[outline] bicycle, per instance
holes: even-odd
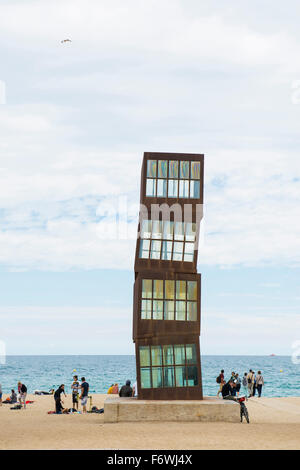
[[[244,416],[248,424],[250,423],[249,417],[248,410],[245,403],[246,399],[246,397],[239,397],[241,398],[237,398],[236,401],[239,402],[240,406],[240,414],[241,422],[243,422],[243,418]]]
[[[246,397],[245,396],[237,398],[233,396],[227,396],[223,398],[227,400],[231,400],[239,403],[240,407],[240,419],[242,423],[243,421],[243,416],[249,425],[250,422],[249,415],[248,413],[248,410],[245,403],[246,399]]]

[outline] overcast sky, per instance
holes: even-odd
[[[141,162],[144,151],[188,152],[205,153],[205,208],[198,270],[203,273],[202,351],[207,354],[291,354],[293,341],[300,340],[300,157],[300,57],[299,2],[260,1],[138,0],[0,0],[0,317],[1,321],[0,340],[5,341],[8,354],[57,354],[61,353],[128,354],[133,352],[131,336],[133,267]],[[122,214],[116,239],[108,240],[120,210]],[[64,38],[73,42],[61,43]]]

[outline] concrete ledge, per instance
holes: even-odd
[[[135,398],[121,398],[117,396],[111,396],[106,399],[104,405],[104,423],[127,422],[139,422],[162,421],[166,422],[170,421],[181,422],[240,422],[240,407],[237,403],[212,397],[206,397],[201,401],[194,400],[188,401],[180,400],[169,400],[171,401],[160,400],[156,401],[152,400],[138,400]]]

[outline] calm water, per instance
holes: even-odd
[[[135,356],[115,356],[8,356],[5,365],[0,365],[0,381],[4,393],[8,393],[11,388],[17,388],[18,379],[27,385],[29,393],[37,389],[48,390],[56,387],[62,383],[66,383],[68,393],[72,379],[74,368],[78,377],[85,376],[90,385],[91,392],[104,393],[113,382],[124,383],[126,379],[135,380]],[[250,368],[257,372],[260,368],[264,376],[265,382],[263,394],[270,397],[279,396],[300,396],[300,365],[293,364],[290,357],[242,356],[202,356],[203,387],[205,395],[215,395],[217,390],[216,378],[221,368],[225,369],[225,378],[229,379],[232,370],[242,375]]]

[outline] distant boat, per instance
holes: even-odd
[[[270,354],[270,358],[271,357],[277,356],[274,354]]]

